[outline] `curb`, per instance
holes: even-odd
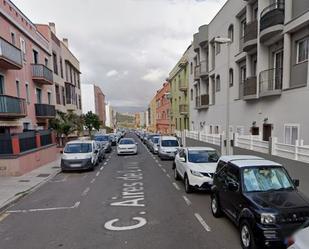
[[[53,178],[61,172],[61,170],[59,169],[43,180],[35,185],[24,191],[16,194],[16,195],[7,201],[4,205],[0,206],[0,214],[5,212],[8,209],[14,205],[20,200],[30,194],[33,193],[46,183],[51,179]]]

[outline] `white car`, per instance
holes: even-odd
[[[136,155],[137,153],[137,144],[134,139],[130,138],[122,138],[119,142],[117,146],[117,155],[128,154],[132,154]]]
[[[287,240],[287,246],[289,246],[288,249],[308,249],[309,247],[309,221],[307,221],[304,225],[301,230],[300,230]]]
[[[188,147],[180,149],[178,154],[176,155],[173,168],[174,170],[174,178],[177,180],[183,179],[185,184],[185,191],[188,193],[192,192],[194,189],[205,190],[210,190],[213,183],[213,174],[215,173],[219,157],[215,149],[207,147]]]
[[[99,148],[98,144],[94,141],[90,140],[76,140],[67,143],[62,153],[61,162],[61,167],[62,171],[77,170],[93,170],[95,166],[98,162],[99,156]]]
[[[178,151],[181,147],[177,138],[172,136],[161,136],[159,140],[158,147],[158,155],[161,160],[166,159],[175,159],[175,155],[176,155]]]

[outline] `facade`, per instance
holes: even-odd
[[[156,120],[157,116],[156,111],[156,97],[154,96],[151,101],[150,104],[149,108],[149,112],[150,122],[148,130],[155,133],[156,131]]]
[[[188,58],[192,57],[193,51],[193,47],[190,45],[182,57],[177,64],[170,73],[169,77],[171,97],[171,127],[173,134],[177,130],[181,131],[189,128],[189,99],[188,94],[189,90],[189,69]]]
[[[140,113],[135,113],[135,128],[141,128],[141,117]]]
[[[309,1],[305,0],[296,1],[288,0],[283,1],[265,0],[229,0],[210,23],[201,27],[198,33],[194,35],[193,46],[195,54],[189,61],[196,73],[190,80],[190,117],[192,121],[190,129],[204,131],[211,134],[224,132],[226,125],[227,110],[230,111],[229,126],[232,133],[259,135],[267,142],[271,136],[278,137],[279,141],[288,144],[295,144],[297,139],[309,143],[309,116],[304,114],[305,107],[309,105],[308,95],[309,71],[308,61],[309,43]],[[215,37],[228,37],[232,41],[229,45],[216,43]]]
[[[50,43],[50,51],[52,51],[52,64],[54,84],[53,96],[55,97],[56,110],[66,113],[69,111],[72,111],[80,116],[82,113],[81,97],[80,76],[80,65],[78,60],[69,49],[68,39],[59,40],[56,34],[56,28],[54,23],[49,23],[49,25],[37,25],[39,30]]]
[[[99,117],[100,122],[102,126],[105,126],[106,119],[105,106],[105,96],[100,87],[97,86],[93,84],[81,84],[82,96],[83,101],[82,104],[82,109],[84,114],[88,113],[90,111],[98,115]]]
[[[105,109],[106,107],[106,126],[111,128],[114,129],[116,128],[116,113],[113,109],[110,103],[107,103]]]
[[[171,133],[171,129],[170,114],[171,104],[169,96],[171,96],[170,91],[170,84],[169,82],[165,82],[160,90],[157,91],[156,97],[157,107],[156,111],[157,115],[156,126],[156,131],[161,134],[169,134]]]

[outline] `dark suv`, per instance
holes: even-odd
[[[239,227],[241,244],[243,249],[251,249],[267,247],[268,248],[285,247],[284,243],[285,239],[296,231],[309,217],[309,202],[307,198],[299,192],[296,187],[300,184],[298,180],[292,181],[289,175],[282,165],[262,158],[251,156],[224,156],[219,160],[214,178],[211,199],[211,209],[214,216],[219,217],[224,213]]]

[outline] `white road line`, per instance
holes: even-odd
[[[183,196],[183,198],[188,206],[189,206],[193,203],[185,196]]]
[[[100,174],[100,172],[97,172],[96,174],[97,178]]]
[[[107,162],[105,162],[104,165],[107,165]]]
[[[172,178],[171,177],[168,173],[167,176],[168,178]]]
[[[180,190],[179,185],[178,187],[177,183],[173,182],[174,187],[178,190]]]
[[[105,161],[108,162],[110,160],[108,159]]]
[[[101,172],[104,168],[102,165],[100,168]]]
[[[65,176],[63,179],[59,180],[49,181],[52,183],[58,183],[67,181],[68,176]]]
[[[82,196],[86,196],[90,190],[90,188],[88,187],[83,191]]]
[[[9,213],[4,213],[0,215],[0,222],[4,220],[4,219],[10,215]]]
[[[162,165],[160,164],[157,165],[160,167],[162,167]]]
[[[195,216],[206,231],[209,232],[211,231],[211,229],[207,224],[203,218],[202,218],[200,214],[196,213],[194,214]]]
[[[7,213],[22,213],[35,212],[48,211],[65,210],[78,208],[80,204],[80,202],[76,202],[73,206],[69,207],[63,207],[47,208],[37,209],[21,210],[15,210],[7,211]]]
[[[165,174],[166,172],[166,171],[163,167],[162,170]]]
[[[94,183],[96,179],[95,178],[91,180],[91,184],[93,184]]]

